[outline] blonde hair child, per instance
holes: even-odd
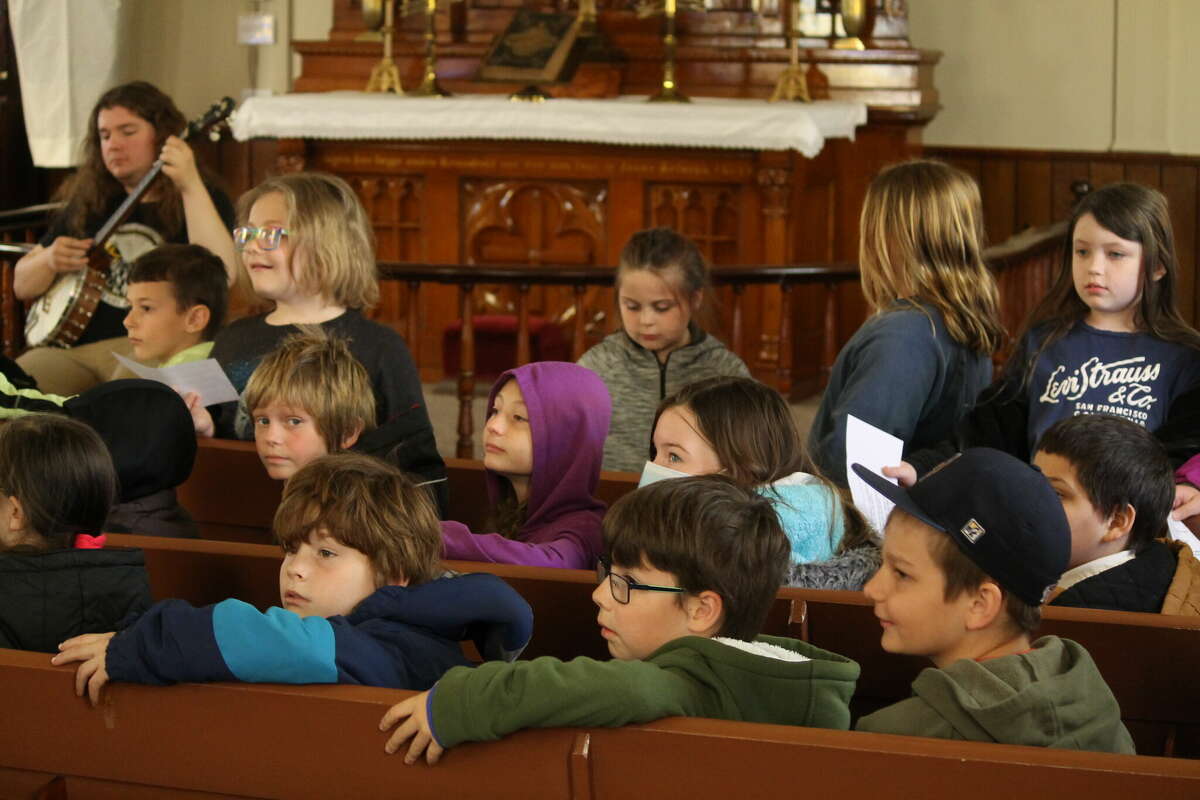
[[[809,435],[809,449],[824,474],[845,485],[845,418],[851,414],[904,440],[906,449],[923,447],[948,437],[991,377],[991,357],[1005,337],[999,320],[996,282],[982,260],[983,230],[979,188],[968,174],[938,161],[916,160],[885,168],[870,184],[860,217],[860,267],[864,294],[874,312],[840,352]]]
[[[364,432],[375,427],[374,397],[366,370],[353,356],[345,339],[325,335],[319,328],[310,328],[303,333],[289,337],[260,363],[247,384],[243,399],[254,429],[254,436],[259,456],[271,478],[285,480],[318,456],[351,448]]]
[[[212,353],[240,393],[261,360],[302,325],[313,324],[350,342],[350,349],[369,374],[376,402],[376,422],[380,427],[404,418],[408,427],[432,435],[416,367],[404,340],[393,330],[367,319],[363,313],[378,301],[379,293],[371,224],[354,190],[343,179],[323,173],[296,173],[269,178],[239,199],[239,225],[233,236],[255,293],[274,307],[268,312],[238,320],[217,334]],[[212,416],[199,407],[198,397],[188,396],[199,435],[249,439],[253,435],[247,417],[236,414],[236,403],[221,405]]]

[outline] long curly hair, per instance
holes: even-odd
[[[110,174],[103,161],[98,130],[98,115],[102,110],[123,107],[151,124],[155,131],[155,147],[161,148],[167,137],[180,134],[188,122],[170,97],[149,82],[136,81],[110,88],[97,101],[90,114],[87,133],[81,145],[81,165],[63,184],[55,196],[66,203],[65,218],[68,230],[73,236],[86,237],[95,232],[85,229],[89,219],[104,215],[114,199],[125,196],[125,187]],[[160,174],[149,191],[157,198],[164,238],[171,239],[182,230],[184,222],[182,203],[178,190],[166,175]]]

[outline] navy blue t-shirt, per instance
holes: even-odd
[[[1029,387],[1028,437],[1031,453],[1046,429],[1061,419],[1079,414],[1108,414],[1125,418],[1153,431],[1162,425],[1175,398],[1200,383],[1200,351],[1184,345],[1166,342],[1149,334],[1103,331],[1079,321],[1071,331],[1040,354]],[[1029,353],[1034,341],[1040,341],[1041,332],[1034,332],[1023,343]]]

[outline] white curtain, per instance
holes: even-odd
[[[81,141],[87,130],[89,113],[99,95],[118,81],[118,35],[121,0],[9,0],[8,6],[19,72],[26,129],[33,160],[38,167],[69,167],[75,165]]]

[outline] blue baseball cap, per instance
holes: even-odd
[[[944,463],[906,490],[858,464],[851,465],[854,472],[876,491],[921,522],[947,533],[961,550],[986,574],[1030,606],[1042,605],[1051,594],[1068,565],[1072,541],[1063,505],[1040,470],[1004,452],[989,448],[970,448]]]

